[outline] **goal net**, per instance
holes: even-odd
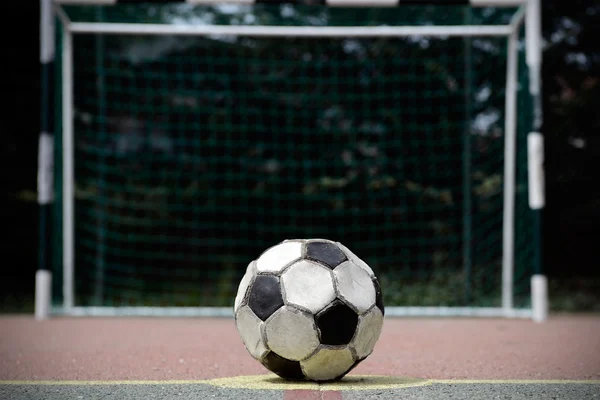
[[[523,43],[523,9],[461,6],[404,6],[393,8],[349,8],[308,5],[161,4],[63,5],[58,10],[56,85],[58,96],[56,227],[54,231],[55,309],[67,313],[228,314],[245,266],[267,248],[287,238],[327,238],[342,242],[370,264],[381,281],[386,309],[391,314],[478,314],[527,313],[530,306],[529,281],[532,271],[531,212],[527,204],[526,136],[532,124]]]

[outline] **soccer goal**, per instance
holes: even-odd
[[[326,238],[344,243],[371,265],[381,282],[387,316],[420,315],[533,317],[531,277],[540,274],[538,212],[544,200],[529,179],[541,180],[534,147],[527,144],[539,116],[539,20],[529,16],[539,12],[537,0],[483,0],[436,2],[330,0],[326,2],[258,3],[247,1],[127,2],[92,0],[54,0],[55,31],[47,27],[42,53],[53,67],[55,122],[39,142],[53,142],[54,162],[50,175],[42,172],[43,204],[52,212],[51,236],[47,240],[47,268],[52,270],[52,313],[67,315],[231,316],[235,292],[247,265],[265,249],[287,238]]]

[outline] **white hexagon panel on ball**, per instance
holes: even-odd
[[[283,290],[286,303],[295,305],[308,310],[315,314],[317,313],[336,298],[336,294],[331,269],[307,260],[301,260],[291,265],[282,275]]]
[[[263,357],[268,351],[263,340],[261,330],[262,326],[262,322],[248,306],[244,306],[239,309],[235,315],[236,323],[243,342],[249,353],[257,360]]]
[[[349,372],[355,364],[355,360],[352,355],[351,351],[347,348],[339,349],[320,348],[317,353],[300,363],[305,376],[309,379],[317,381],[326,381],[339,379]]]
[[[381,310],[377,306],[372,308],[367,312],[359,317],[357,331],[355,336],[352,341],[351,345],[354,349],[359,359],[363,359],[372,353],[374,347],[380,336],[383,324],[384,318]]]
[[[255,275],[255,261],[252,261],[248,266],[244,275],[242,278],[238,287],[238,291],[234,303],[234,313],[237,312],[240,307],[246,299],[246,295],[249,287]]]
[[[371,278],[367,272],[352,262],[347,261],[343,263],[334,269],[334,276],[336,280],[337,288],[339,295],[348,305],[356,310],[360,314],[365,312],[375,304],[376,298],[376,291],[375,286]]]
[[[265,323],[265,334],[268,348],[280,356],[293,361],[298,361],[307,357],[318,348],[320,342],[313,317],[301,311],[288,306],[284,306],[275,312]]]
[[[257,272],[279,273],[292,262],[301,258],[303,243],[300,241],[287,241],[278,244],[268,249],[263,253],[260,256],[256,261],[256,268]]]

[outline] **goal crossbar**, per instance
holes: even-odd
[[[440,1],[430,0],[431,1],[413,0],[323,0],[319,2],[305,0],[303,1],[294,1],[293,4],[308,4],[306,5],[320,4],[332,7],[391,7],[409,5],[440,5]],[[447,0],[443,5],[468,5],[472,7],[514,7],[526,4],[528,0]],[[220,4],[251,5],[256,4],[257,0],[162,0],[154,3],[180,3],[200,5],[216,5]],[[56,4],[75,5],[115,5],[120,3],[120,0],[53,0]],[[286,0],[269,2],[271,4],[284,3],[288,3]]]
[[[68,30],[73,33],[152,35],[174,35],[191,36],[214,35],[232,35],[262,37],[282,37],[286,36],[313,37],[398,37],[416,36],[459,37],[508,36],[514,30],[511,25],[485,26],[470,25],[462,26],[410,26],[388,27],[316,27],[284,26],[223,26],[213,25],[207,26],[185,25],[149,24],[123,23],[78,23],[70,23]]]

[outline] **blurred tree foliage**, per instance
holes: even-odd
[[[593,0],[579,1],[543,0],[543,26],[545,41],[543,73],[544,108],[546,147],[546,164],[547,206],[544,213],[545,257],[544,264],[551,276],[577,275],[591,277],[600,276],[599,259],[594,247],[600,239],[600,167],[597,162],[600,158],[600,74],[600,6]],[[2,281],[2,293],[32,292],[33,275],[37,261],[34,249],[37,245],[37,209],[35,202],[38,133],[39,129],[39,94],[38,39],[39,11],[36,2],[15,2],[11,8],[11,17],[26,24],[14,40],[9,41],[9,49],[14,55],[4,64],[10,69],[2,75],[4,93],[10,97],[5,107],[4,142],[0,150],[4,166],[0,174],[4,189],[0,198],[2,223],[5,239],[0,247],[11,271],[10,278]],[[347,183],[339,181],[328,181],[315,177],[312,184],[304,189],[309,192],[325,187],[334,192]],[[362,184],[378,185],[383,190],[392,181],[383,173],[379,181]],[[447,198],[447,194],[442,191],[434,194],[440,202]],[[214,15],[211,22],[220,23],[225,16]],[[238,23],[268,23],[269,21],[246,21],[242,17]],[[256,154],[245,154],[247,162],[252,164]],[[319,22],[320,15],[316,12],[310,17]],[[150,9],[148,19],[166,17],[153,15]],[[344,117],[332,114],[330,120]],[[297,23],[292,16],[289,24]],[[191,186],[190,191],[199,189]],[[216,115],[213,119],[225,117]]]

